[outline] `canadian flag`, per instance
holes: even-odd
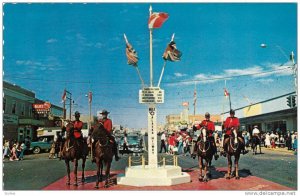
[[[229,92],[225,89],[224,90],[224,96],[227,97],[229,96]]]
[[[66,99],[66,89],[64,89],[64,92],[62,96],[62,101],[63,103]]]
[[[167,13],[159,13],[156,12],[152,13],[148,21],[148,26],[150,29],[155,28],[160,28],[162,25],[168,18],[169,17]]]

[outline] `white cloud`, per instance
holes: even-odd
[[[203,73],[197,74],[193,76],[189,79],[184,80],[174,83],[170,83],[169,86],[182,85],[188,85],[196,83],[213,83],[224,79],[229,80],[237,76],[247,76],[254,78],[262,78],[258,81],[264,84],[265,84],[273,82],[273,79],[262,79],[271,76],[284,76],[293,74],[293,70],[291,69],[292,65],[290,62],[286,62],[288,63],[280,64],[272,64],[270,63],[263,67],[262,66],[254,65],[247,68],[241,69],[228,69],[222,70],[224,71],[219,74],[209,74],[211,73],[205,74]],[[180,76],[180,74],[177,75]],[[175,75],[176,77],[176,72]]]
[[[274,79],[269,78],[267,79],[258,79],[257,81],[263,84],[268,84],[274,82]]]
[[[187,74],[179,73],[178,72],[173,74],[177,77],[182,77],[187,76]]]
[[[57,39],[52,38],[48,40],[47,39],[47,43],[54,43],[58,41]]]

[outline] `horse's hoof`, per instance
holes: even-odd
[[[201,177],[199,177],[199,181],[202,182],[203,182],[203,178]]]
[[[99,189],[99,186],[97,185],[93,188],[98,189]]]
[[[77,186],[78,186],[78,183],[75,183],[72,185]]]
[[[70,182],[67,182],[66,185],[70,185]]]
[[[108,188],[109,186],[110,185],[106,184],[105,183],[104,188]]]
[[[238,180],[241,178],[238,176],[236,176],[235,179]]]
[[[230,178],[230,176],[226,176],[226,179],[229,180]]]

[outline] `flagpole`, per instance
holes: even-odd
[[[136,69],[140,79],[142,83],[143,89],[145,86],[145,85],[140,73],[138,68],[139,67],[135,66]]]
[[[194,117],[195,119],[196,109],[196,101],[197,97],[195,96],[197,96],[196,89],[196,82],[195,80],[194,93]]]
[[[160,85],[164,71],[164,70],[166,66],[166,60],[165,60],[161,73],[158,84],[158,87],[160,87]]]
[[[164,73],[164,70],[166,66],[166,60],[165,60],[161,73],[158,84],[158,87],[160,87],[160,82],[161,84],[162,77]],[[171,40],[172,42],[174,39],[175,33],[173,33]]]
[[[153,85],[153,69],[152,65],[153,67],[152,62],[152,31],[153,29],[151,28],[149,29],[150,33],[150,87],[154,86]],[[150,18],[152,14],[152,7],[150,4],[149,12]]]

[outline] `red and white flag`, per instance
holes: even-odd
[[[92,92],[89,92],[88,96],[88,100],[90,104],[92,101]]]
[[[169,17],[167,13],[161,13],[163,12],[159,13],[156,12],[152,13],[148,21],[148,26],[150,29],[155,28],[160,28],[162,25],[168,18]]]
[[[66,89],[64,89],[64,92],[62,96],[62,102],[65,102],[66,98]]]
[[[189,106],[189,102],[182,102],[182,106]]]
[[[229,92],[225,89],[224,90],[224,96],[227,98],[229,96]]]

